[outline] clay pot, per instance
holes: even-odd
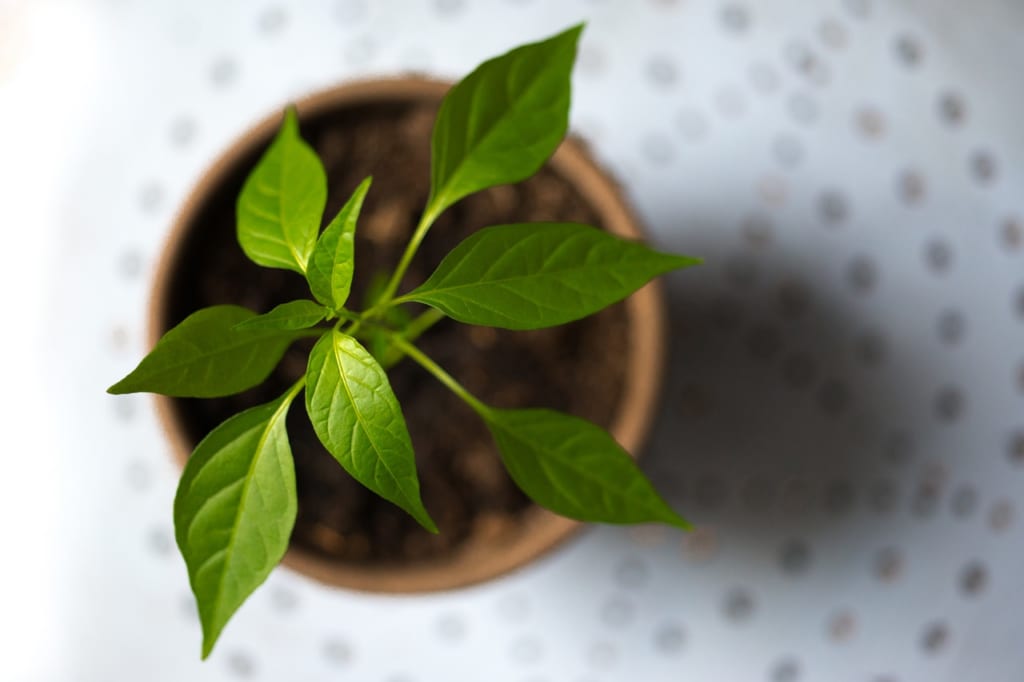
[[[448,556],[409,566],[362,566],[337,563],[292,546],[284,558],[285,565],[326,584],[374,592],[409,593],[452,589],[488,580],[524,566],[565,541],[582,525],[534,506],[523,513],[521,525],[494,538],[472,539]],[[627,299],[628,345],[625,382],[610,430],[616,440],[635,456],[646,438],[655,411],[664,364],[664,307],[660,287],[654,281]],[[253,127],[216,160],[187,197],[174,222],[157,269],[150,302],[148,335],[151,346],[170,326],[169,308],[172,292],[168,288],[184,242],[202,208],[223,189],[228,178],[236,176],[266,146],[280,124],[280,114],[276,112]],[[549,162],[550,167],[569,182],[601,218],[600,222],[611,232],[630,239],[640,239],[644,235],[615,183],[595,164],[580,142],[570,139],[564,142]],[[301,122],[328,112],[376,102],[440,101],[449,85],[415,77],[350,83],[318,93],[296,102]],[[183,466],[194,445],[185,433],[173,399],[157,395],[158,414],[170,440],[175,459]]]

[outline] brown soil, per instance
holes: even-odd
[[[442,556],[475,534],[498,534],[531,504],[506,475],[486,428],[468,408],[408,359],[390,370],[391,383],[405,414],[416,453],[424,502],[442,532],[435,536],[423,531],[408,515],[358,485],[319,444],[299,399],[289,414],[288,426],[295,462],[300,506],[292,543],[318,555],[350,563],[391,563]],[[618,403],[625,371],[626,313],[622,303],[587,319],[557,328],[522,333],[471,327],[444,320],[420,339],[420,347],[484,402],[501,407],[547,407],[573,413],[609,428]],[[332,217],[365,175],[375,177],[357,229],[355,278],[350,306],[359,302],[373,275],[395,265],[429,192],[429,136],[436,109],[434,105],[394,103],[364,105],[301,123],[303,134],[323,158],[331,185],[326,214]],[[231,302],[262,312],[283,301],[310,297],[303,279],[292,272],[259,268],[246,259],[235,240],[234,203],[252,159],[202,208],[183,249],[171,283],[168,328],[199,307]],[[463,200],[440,218],[424,242],[405,282],[407,288],[426,278],[451,247],[479,227],[510,222],[539,221],[597,222],[592,210],[563,178],[548,168],[518,186],[502,186]],[[303,372],[310,343],[296,343],[267,383],[240,395],[210,400],[175,400],[175,406],[193,443],[238,410],[277,398]]]

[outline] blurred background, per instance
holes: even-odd
[[[1024,663],[1024,277],[1024,106],[1020,83],[1024,5],[1014,0],[634,0],[312,0],[308,1],[0,0],[0,191],[4,220],[4,466],[1,478],[0,679],[23,682],[147,680],[305,680],[559,682],[703,680],[790,682],[1020,681]],[[673,347],[664,403],[643,464],[675,506],[700,526],[690,536],[660,528],[594,528],[527,570],[469,590],[418,597],[370,596],[328,588],[280,569],[231,622],[209,662],[199,663],[199,626],[170,523],[176,472],[147,396],[108,397],[102,391],[143,355],[146,300],[152,271],[176,208],[207,164],[249,125],[296,97],[347,79],[414,72],[455,79],[482,59],[586,19],[574,84],[573,127],[622,183],[658,246],[706,257],[707,265],[668,277]]]

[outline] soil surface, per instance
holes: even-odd
[[[403,409],[415,449],[424,503],[442,531],[437,536],[425,532],[407,514],[358,485],[321,446],[309,423],[300,397],[289,414],[288,427],[295,461],[299,503],[292,543],[310,553],[353,565],[424,561],[442,556],[475,535],[497,536],[531,505],[506,474],[486,427],[463,403],[408,359],[389,372],[392,385]],[[626,362],[626,313],[622,303],[581,321],[553,329],[519,332],[470,327],[445,319],[420,338],[419,346],[484,402],[498,407],[546,407],[561,410],[609,427],[620,397]],[[372,279],[396,264],[429,194],[429,142],[436,104],[391,103],[360,106],[301,122],[302,133],[322,157],[330,180],[326,216],[334,216],[363,177],[374,176],[357,230],[355,279],[349,307],[361,308],[361,297]],[[310,297],[304,280],[293,272],[260,268],[246,258],[235,240],[234,203],[253,158],[202,210],[184,246],[172,282],[167,329],[200,307],[230,302],[263,312],[284,301]],[[546,167],[539,174],[519,185],[498,187],[462,200],[440,217],[423,244],[400,291],[408,290],[426,278],[453,245],[481,226],[523,221],[572,221],[596,224],[595,213],[564,179]],[[206,400],[178,399],[174,403],[193,442],[242,409],[278,398],[303,372],[311,342],[297,342],[265,385],[235,396]]]

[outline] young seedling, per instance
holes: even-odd
[[[322,444],[353,477],[375,493],[404,509],[429,531],[439,532],[421,498],[410,437],[385,369],[407,356],[456,394],[488,425],[512,479],[539,505],[576,520],[623,524],[661,521],[684,529],[689,525],[664,502],[625,451],[601,428],[581,419],[546,409],[496,409],[478,400],[415,345],[417,337],[442,318],[514,330],[539,329],[580,319],[624,298],[656,276],[697,263],[695,258],[660,253],[586,225],[566,223],[513,224],[484,227],[455,247],[422,285],[398,296],[403,276],[432,224],[445,209],[467,195],[495,185],[519,182],[537,172],[567,133],[571,74],[581,25],[541,42],[525,45],[482,64],[449,92],[440,107],[432,135],[431,191],[423,214],[398,264],[363,311],[348,308],[354,265],[354,237],[361,206],[372,181],[366,177],[337,215],[320,231],[327,195],[325,171],[315,152],[300,138],[295,110],[289,108],[277,135],[246,181],[237,202],[237,239],[247,256],[262,267],[290,269],[307,279],[312,298],[285,303],[262,315],[232,304],[201,308],[165,334],[134,371],[109,389],[110,393],[152,392],[179,397],[216,397],[243,391],[264,382],[293,340],[316,337],[305,374],[280,398],[231,417],[202,439],[184,469],[174,504],[175,539],[186,562],[203,629],[202,657],[208,656],[227,621],[284,556],[296,516],[296,484],[285,418],[294,400],[303,393],[307,413]],[[401,306],[424,303],[428,310],[415,319]]]

